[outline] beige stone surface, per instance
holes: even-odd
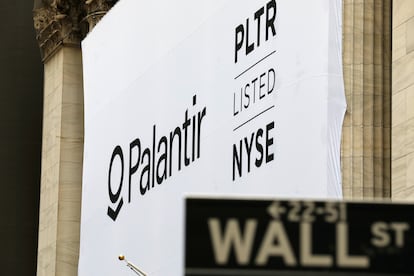
[[[391,157],[392,177],[392,198],[398,200],[414,200],[414,1],[410,0],[393,0],[393,38],[392,89],[392,153]]]
[[[412,76],[412,72],[414,72],[414,52],[411,52],[404,56],[394,62],[393,63],[393,68],[392,75],[393,85],[392,83],[393,94],[395,94],[408,87],[413,84],[414,84],[414,79]]]
[[[43,144],[42,153],[42,168],[39,231],[38,262],[37,276],[76,276],[79,252],[81,192],[81,185],[83,150],[83,88],[81,56],[81,49],[72,47],[63,47],[45,63],[44,94]]]
[[[399,111],[394,113],[393,112],[392,127],[396,127],[398,125],[402,124],[406,121],[407,115],[406,116],[407,110],[407,105],[406,107],[407,98],[407,94],[403,91],[404,92],[395,93],[397,94],[393,95],[392,108],[393,111]]]
[[[406,39],[407,53],[410,53],[414,51],[414,19],[413,17],[407,21],[406,27]]]
[[[410,19],[411,19],[414,13],[414,8],[413,1],[411,0],[393,0],[393,28],[400,26],[400,25],[405,23]]]
[[[345,198],[354,198],[359,199],[363,198],[384,197],[390,196],[390,175],[391,165],[389,161],[391,148],[391,86],[390,82],[391,76],[391,37],[390,22],[391,0],[343,0],[343,50],[344,78],[346,97],[348,106],[344,122],[342,139],[341,158],[343,181],[343,190]]]

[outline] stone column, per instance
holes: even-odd
[[[391,0],[343,0],[343,59],[346,96],[348,105],[343,128],[342,147],[341,154],[343,181],[343,189],[345,198],[354,198],[359,199],[363,198],[390,197],[390,141],[391,113],[390,91],[391,41],[390,35],[391,25]]]
[[[397,199],[414,200],[414,1],[410,0],[393,0],[393,30],[392,85],[392,163],[392,198]]]
[[[44,64],[44,97],[41,184],[37,276],[73,276],[77,275],[79,253],[80,229],[80,218],[82,178],[83,144],[84,127],[83,120],[83,88],[82,55],[80,45],[80,41],[84,33],[89,30],[89,23],[95,24],[111,6],[104,0],[89,0],[85,2],[78,0],[36,0],[34,4],[34,24]],[[92,5],[94,14],[90,14]]]

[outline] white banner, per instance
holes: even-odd
[[[103,19],[83,42],[84,87],[85,95],[85,132],[81,240],[79,275],[131,275],[131,271],[116,259],[121,252],[150,276],[183,275],[184,257],[184,199],[186,195],[293,197],[320,198],[341,197],[340,141],[345,105],[341,59],[341,0],[246,0],[210,1],[176,0],[149,1],[121,0]]]

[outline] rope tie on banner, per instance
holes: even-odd
[[[127,260],[124,255],[122,255],[122,254],[118,256],[118,258],[120,261],[124,261],[129,268],[138,275],[141,276],[147,276],[147,274],[140,269],[135,265]]]

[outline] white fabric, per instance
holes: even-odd
[[[169,0],[151,1],[121,0],[103,19],[83,42],[84,89],[85,93],[85,131],[81,239],[79,276],[131,275],[129,269],[116,258],[121,252],[150,276],[183,275],[184,259],[184,197],[190,195],[296,198],[341,198],[340,147],[341,128],[346,105],[343,86],[341,52],[341,0],[277,0],[276,36],[265,40],[265,29],[262,24],[260,46],[257,46],[254,13],[264,6],[263,25],[268,0],[245,1],[235,0],[219,1]],[[145,162],[131,178],[131,201],[129,202],[129,182],[130,143],[139,137],[142,153],[147,146],[152,152],[153,126],[156,125],[156,145],[162,135],[169,137],[171,131],[180,126],[184,138],[183,124],[187,109],[189,118],[206,107],[206,114],[202,119],[200,135],[200,157],[177,171],[177,155],[173,156],[172,176],[141,195],[139,181]],[[259,128],[265,130],[259,141],[264,149],[266,129],[273,121],[274,127],[269,129],[269,154],[273,154],[273,160],[256,167],[255,160],[260,158],[260,152],[254,142],[252,147],[251,170],[248,174],[245,144],[243,140],[242,178],[237,174],[233,181],[233,144],[238,148],[240,139],[255,137]],[[240,94],[240,89],[263,73],[272,80],[270,69],[275,69],[275,90],[260,99],[256,93],[255,103],[235,116],[234,102]],[[247,17],[250,24],[250,42],[255,44],[254,50],[246,56],[244,46],[238,53],[238,60],[235,64],[235,28],[241,24],[246,28]],[[117,203],[111,203],[108,191],[108,177],[114,194],[118,190],[121,168],[119,156],[114,158],[111,177],[109,171],[111,157],[117,144],[122,149],[124,161],[123,183]],[[121,197],[124,202],[115,221],[107,215],[108,207],[116,209]],[[136,147],[131,158],[133,164],[137,158]],[[255,63],[254,67],[239,77],[235,78]],[[192,128],[188,127],[188,137],[192,139]],[[192,146],[189,142],[190,159]],[[196,94],[196,105],[192,104]]]

